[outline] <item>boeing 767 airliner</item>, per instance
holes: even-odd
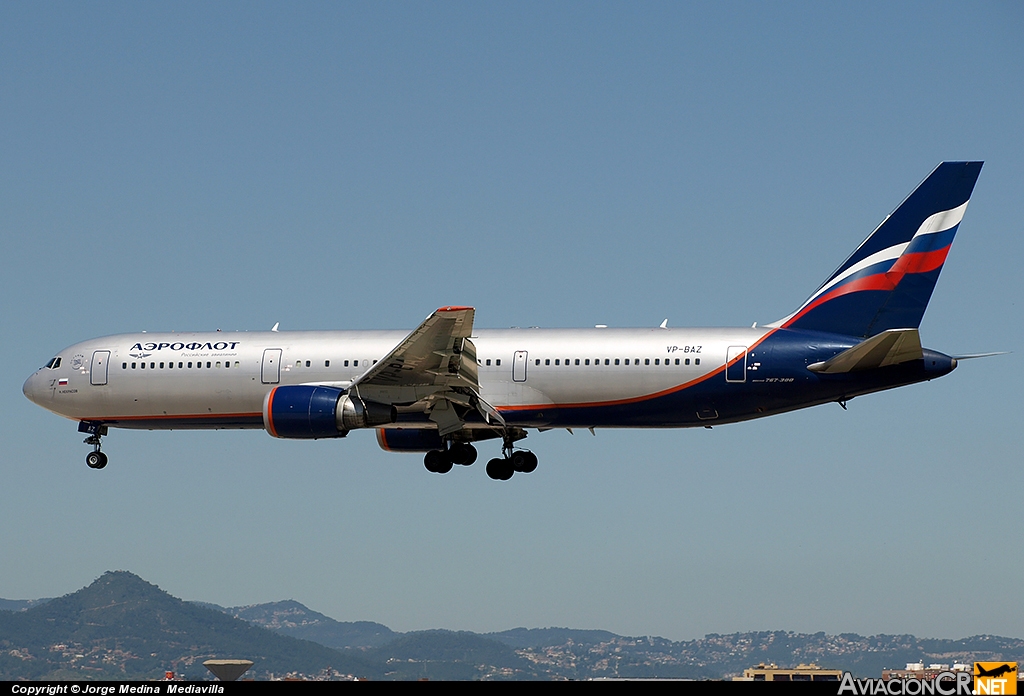
[[[413,332],[357,331],[122,334],[85,341],[66,348],[26,380],[23,393],[36,404],[77,422],[92,450],[86,457],[88,466],[99,470],[108,463],[100,442],[110,427],[145,429],[263,428],[275,438],[344,438],[351,430],[375,428],[379,445],[389,451],[422,452],[427,470],[441,474],[476,461],[475,442],[493,438],[502,442],[502,456],[488,461],[487,475],[500,480],[537,468],[537,456],[517,446],[530,429],[703,427],[746,420],[830,402],[843,404],[853,397],[944,376],[957,366],[957,359],[922,347],[917,330],[981,170],[982,162],[942,162],[794,313],[763,327],[740,328],[568,329],[476,330],[472,307],[450,306],[436,309]]]

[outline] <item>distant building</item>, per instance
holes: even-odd
[[[734,681],[840,681],[844,672],[840,670],[822,668],[814,663],[808,664],[800,664],[793,668],[780,668],[774,663],[766,664],[761,662],[757,666],[745,669],[742,676],[734,677]]]
[[[906,669],[885,669],[882,673],[882,680],[899,679],[913,679],[934,680],[938,674],[945,672],[968,672],[973,674],[973,664],[957,663],[952,664],[932,663],[926,666],[923,662],[907,663]]]

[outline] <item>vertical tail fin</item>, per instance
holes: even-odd
[[[853,253],[795,312],[770,326],[821,331],[867,338],[889,329],[918,328],[984,162],[943,162],[897,207]]]

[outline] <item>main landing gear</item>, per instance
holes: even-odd
[[[486,467],[486,472],[489,477],[495,480],[509,480],[515,472],[530,473],[537,469],[538,459],[535,454],[527,450],[519,450],[513,451],[509,448],[504,452],[506,457],[490,459]]]
[[[426,453],[424,460],[425,468],[432,473],[438,473],[442,474],[450,472],[455,464],[466,466],[473,464],[477,458],[477,450],[471,444],[460,442],[451,442],[446,450],[432,450]]]
[[[86,455],[86,465],[93,469],[102,469],[107,465],[108,459],[106,455],[101,450],[101,437],[107,434],[107,427],[101,424],[88,422],[81,422],[79,425],[79,432],[89,433],[88,437],[83,440],[85,444],[93,446],[94,450]]]
[[[510,439],[505,440],[502,449],[503,457],[491,459],[486,466],[486,475],[495,480],[509,480],[515,472],[532,473],[538,466],[538,457],[528,450],[514,450],[514,440]],[[477,451],[472,444],[461,442],[450,442],[447,449],[428,451],[424,457],[425,468],[430,472],[443,474],[451,471],[456,464],[466,466],[473,464],[477,458]]]

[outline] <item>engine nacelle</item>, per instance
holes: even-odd
[[[292,439],[313,439],[343,437],[349,430],[389,424],[397,421],[397,411],[394,406],[362,400],[334,387],[299,385],[273,387],[264,399],[263,410],[264,428],[274,437]]]
[[[380,447],[386,451],[407,452],[424,452],[444,449],[444,444],[436,429],[386,428],[378,428],[377,433],[377,440]]]

